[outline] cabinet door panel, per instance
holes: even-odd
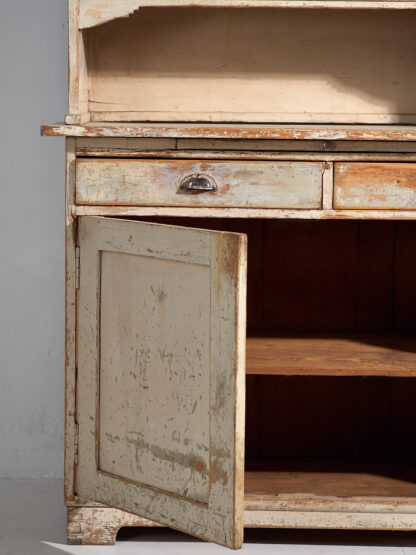
[[[77,493],[83,497],[111,505],[203,538],[236,548],[241,546],[243,526],[245,307],[246,242],[243,235],[200,230],[121,220],[85,217],[79,222],[80,260],[80,280],[78,330],[78,384],[79,464],[77,476]]]

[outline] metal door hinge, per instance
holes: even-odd
[[[80,289],[80,247],[76,245],[75,250],[75,277],[76,289]]]
[[[79,465],[79,426],[78,422],[75,422],[74,444],[74,461],[75,465]]]

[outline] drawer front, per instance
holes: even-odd
[[[141,205],[172,206],[238,207],[318,209],[321,207],[323,163],[287,162],[159,160],[103,159],[78,159],[76,175],[76,203],[88,205]],[[187,190],[186,177],[200,174],[217,187],[216,191],[203,191]]]
[[[355,163],[334,163],[334,209],[401,209],[412,210],[416,209],[416,163]]]

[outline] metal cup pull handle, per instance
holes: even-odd
[[[196,194],[206,192],[214,192],[218,191],[218,187],[214,179],[210,176],[202,174],[196,173],[197,174],[192,174],[185,177],[181,181],[178,189],[178,193],[187,194]]]

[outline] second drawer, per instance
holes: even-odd
[[[76,203],[87,205],[130,205],[236,207],[318,209],[322,206],[322,177],[324,164],[319,162],[281,162],[225,161],[164,160],[150,159],[77,159],[76,174]],[[209,186],[217,190],[196,190],[191,188]]]
[[[337,162],[334,166],[334,209],[393,209],[416,210],[416,163],[386,162]]]

